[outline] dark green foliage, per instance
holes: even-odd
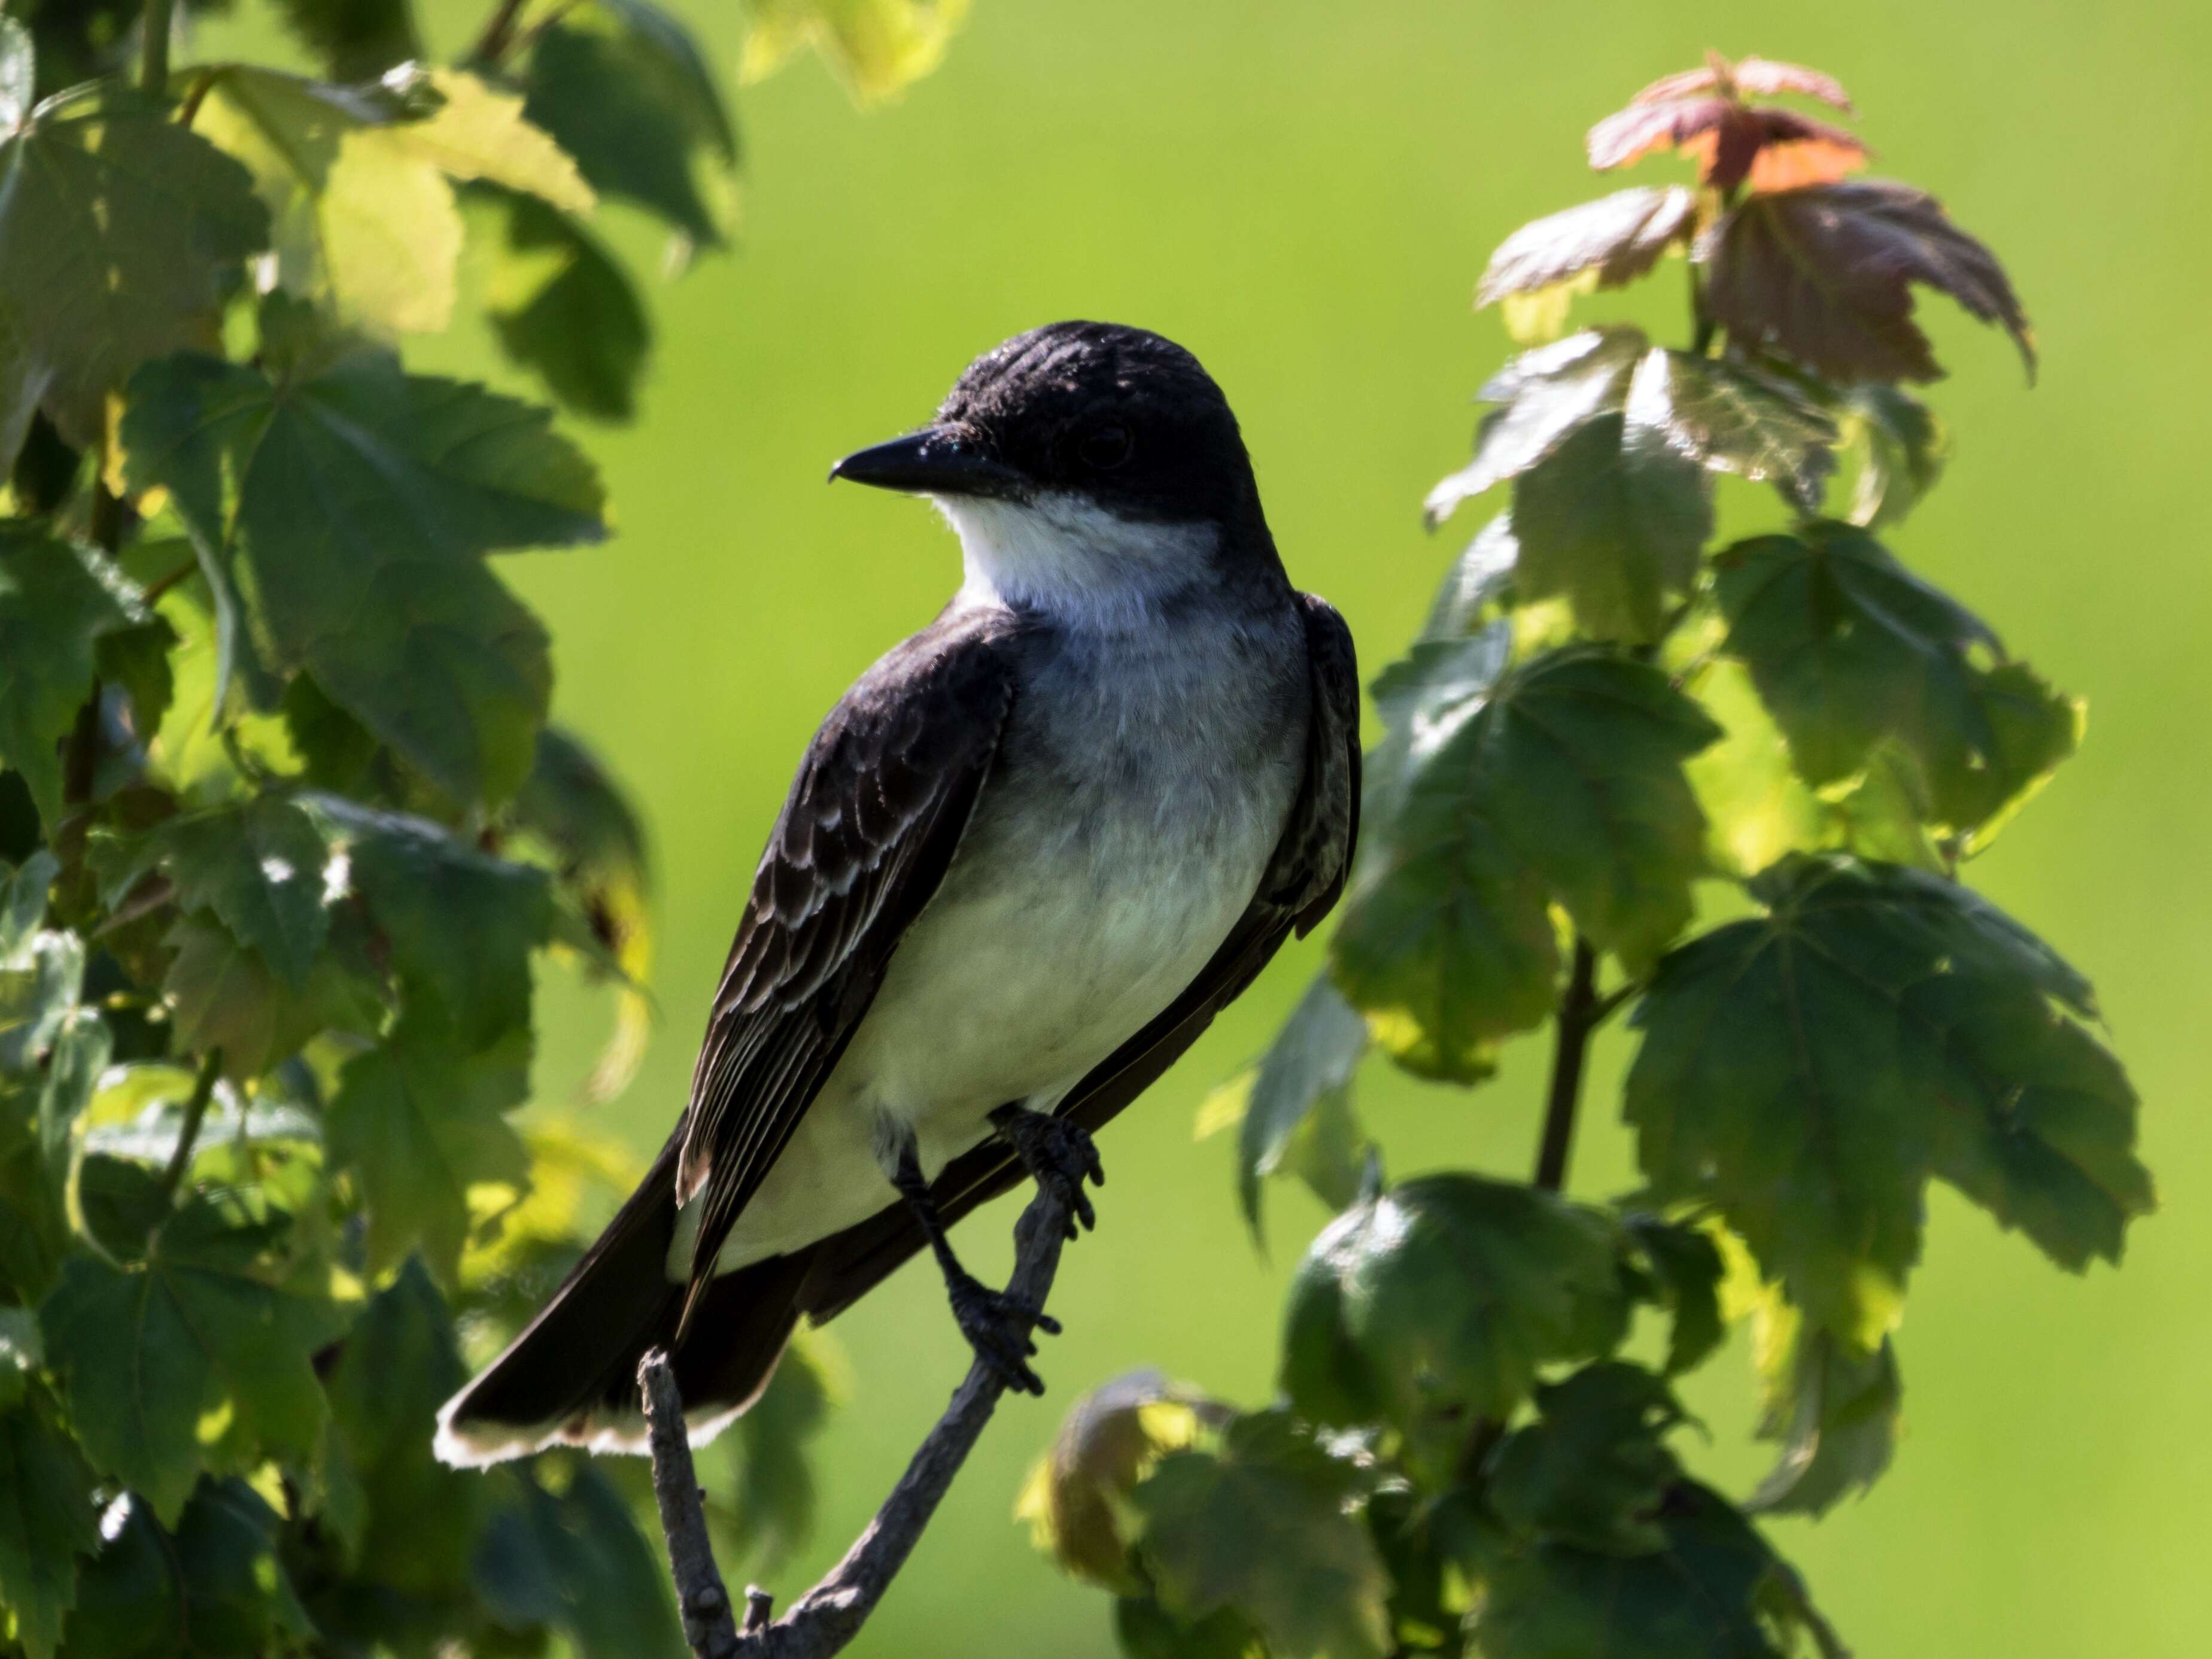
[[[410,0],[281,0],[315,76],[241,64],[163,63],[140,25],[202,8],[34,0],[0,15],[0,1648],[38,1659],[240,1659],[281,1653],[675,1656],[685,1644],[631,1484],[568,1455],[459,1473],[433,1460],[435,1409],[574,1261],[584,1222],[631,1172],[547,1114],[515,1121],[530,1092],[532,982],[553,958],[619,984],[617,1031],[592,1088],[617,1090],[639,1057],[649,953],[645,836],[618,783],[584,743],[547,727],[550,642],[489,556],[600,540],[607,513],[597,469],[539,408],[477,386],[409,373],[395,342],[448,324],[463,301],[464,189],[493,234],[483,320],[568,405],[606,419],[631,414],[652,332],[636,284],[594,228],[595,181],[717,241],[738,149],[717,81],[682,24],[643,0],[489,12],[462,66],[429,67]],[[732,1537],[769,1562],[804,1540],[815,1498],[804,1455],[830,1399],[817,1357],[797,1352],[741,1430]]]
[[[1313,1242],[1288,1294],[1279,1372],[1285,1406],[1240,1417],[1218,1406],[1192,1446],[1163,1439],[1168,1402],[1197,1398],[1158,1381],[1116,1415],[1083,1401],[1023,1507],[1063,1566],[1114,1591],[1117,1635],[1137,1659],[1299,1659],[1319,1652],[1518,1659],[1840,1659],[1845,1650],[1751,1516],[1823,1513],[1879,1478],[1899,1448],[1904,1390],[1893,1334],[1922,1241],[1929,1182],[1943,1180],[2070,1270],[2118,1258],[2153,1188],[2135,1152],[2137,1097],[2102,1038],[2088,981],[1957,876],[2079,743],[2083,708],[2005,653],[1991,628],[1879,544],[1940,480],[1949,443],[1938,416],[1893,383],[1938,374],[1911,313],[1911,283],[1937,287],[2032,350],[2025,315],[1996,258],[1908,186],[1846,180],[1869,154],[1853,133],[1768,100],[1799,96],[1850,111],[1839,85],[1799,65],[1719,58],[1653,84],[1589,134],[1599,169],[1673,149],[1697,163],[1699,185],[1628,190],[1527,226],[1500,246],[1478,289],[1525,348],[1487,383],[1472,459],[1429,495],[1430,522],[1503,485],[1512,494],[1446,574],[1421,636],[1371,687],[1386,735],[1368,754],[1360,857],[1319,980],[1253,1070],[1207,1102],[1200,1128],[1239,1121],[1238,1196],[1251,1216],[1262,1175],[1297,1172],[1340,1213]],[[1492,1076],[1501,1044],[1548,1022],[1551,1067],[1534,1183],[1452,1170],[1382,1188],[1382,1154],[1350,1114],[1352,1079],[1370,1043],[1419,1076],[1471,1086]],[[1674,1381],[1709,1359],[1747,1314],[1774,1468],[1735,1499],[1693,1478]],[[1636,1045],[1623,1099],[1646,1185],[1603,1207],[1565,1197],[1593,1036],[1624,1010]],[[1636,280],[1686,252],[1691,337],[1674,345],[1614,323],[1556,337],[1576,296]],[[1714,473],[1772,484],[1772,529],[1712,550]],[[1333,1487],[1239,1449],[1246,1437],[1353,1469]]]

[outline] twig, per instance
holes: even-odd
[[[138,79],[140,90],[157,97],[166,93],[169,68],[169,59],[174,0],[147,0],[142,18],[141,58]]]
[[[140,596],[142,603],[150,607],[162,597],[199,571],[198,559],[195,556],[186,560],[143,588]]]
[[[173,1196],[178,1192],[190,1164],[194,1148],[221,1070],[223,1051],[219,1045],[210,1047],[204,1054],[191,1091],[185,1102],[178,1140],[162,1176],[164,1190]]]
[[[653,1485],[686,1638],[698,1659],[724,1659],[736,1651],[738,1637],[727,1593],[714,1558],[678,1387],[666,1352],[655,1346],[645,1354],[639,1369],[653,1463]]]
[[[1595,954],[1587,939],[1577,935],[1571,979],[1557,1017],[1557,1038],[1545,1123],[1533,1184],[1556,1194],[1565,1186],[1588,1042],[1598,1022],[1600,1006],[1595,992]]]
[[[517,21],[523,9],[524,0],[500,0],[465,61],[496,66],[512,43]]]
[[[720,1631],[728,1628],[727,1597],[714,1561],[670,1372],[649,1355],[644,1370],[654,1466],[653,1480],[680,1600],[686,1610],[685,1634],[701,1659],[825,1659],[849,1644],[901,1570],[990,1417],[1005,1387],[996,1373],[977,1359],[877,1514],[839,1564],[778,1620],[768,1620],[772,1603],[765,1591],[748,1588],[744,1633],[726,1635],[692,1624],[694,1598],[708,1594],[722,1609]],[[1052,1193],[1040,1187],[1016,1224],[1017,1262],[1006,1290],[1010,1297],[1042,1309],[1054,1279],[1068,1221],[1067,1209]]]

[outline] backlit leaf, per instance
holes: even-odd
[[[1528,1394],[1543,1364],[1607,1352],[1624,1332],[1630,1310],[1613,1225],[1605,1215],[1534,1188],[1457,1173],[1407,1181],[1340,1217],[1316,1239],[1292,1285],[1286,1316],[1282,1384],[1300,1414],[1330,1425],[1385,1421],[1403,1438],[1405,1463],[1422,1480],[1443,1480],[1454,1470],[1478,1419],[1504,1420]]]
[[[266,245],[270,225],[245,171],[201,137],[173,123],[161,104],[117,90],[48,105],[0,140],[0,437],[8,441],[0,465],[12,465],[31,403],[40,405],[74,446],[93,446],[105,433],[105,403],[143,362],[183,347],[214,343],[222,304],[240,282],[243,260]]]
[[[538,196],[568,211],[587,211],[595,198],[571,159],[523,115],[523,100],[462,71],[434,70],[404,82],[341,88],[250,65],[227,65],[214,73],[196,117],[195,128],[246,165],[273,220],[281,281],[288,291],[325,300],[341,319],[382,333],[444,328],[451,317],[463,229],[450,181],[481,179]]]
[[[941,61],[951,34],[965,17],[969,0],[757,0],[748,9],[742,79],[751,82],[773,73],[802,49],[810,46],[821,54],[858,101],[865,104],[892,95],[933,70]]]
[[[1638,1131],[1639,1163],[1658,1196],[1711,1201],[1811,1322],[1860,1356],[1873,1352],[1894,1324],[1905,1279],[1919,1253],[1927,1179],[1941,1176],[2070,1269],[2119,1255],[2126,1222],[2152,1207],[2151,1181],[2133,1154],[2136,1098],[2119,1066],[2078,1019],[2093,1007],[2081,975],[1993,906],[1936,876],[1832,855],[1791,855],[1752,884],[1766,915],[1726,925],[1669,953],[1633,1015],[1644,1039],[1627,1079],[1625,1115]]]
[[[159,1516],[179,1516],[204,1467],[244,1467],[269,1453],[309,1458],[322,1429],[326,1407],[309,1358],[344,1327],[338,1308],[325,1300],[279,1288],[267,1254],[286,1231],[286,1220],[243,1221],[221,1200],[202,1196],[189,1200],[158,1231],[143,1266],[121,1270],[88,1255],[72,1255],[40,1317],[51,1362],[63,1376],[80,1439],[94,1464],[145,1498]]]
[[[1228,1410],[1186,1389],[1174,1387],[1157,1370],[1141,1370],[1112,1379],[1084,1395],[1070,1408],[1052,1444],[1033,1466],[1016,1509],[1017,1518],[1029,1522],[1036,1547],[1075,1577],[1125,1595],[1139,1594],[1143,1582],[1130,1560],[1128,1494],[1165,1455],[1194,1446],[1204,1428],[1223,1426]]]
[[[1366,1023],[1325,975],[1315,980],[1255,1068],[1223,1087],[1243,1093],[1238,1142],[1239,1198],[1248,1223],[1257,1233],[1261,1225],[1261,1181],[1299,1163],[1297,1141],[1316,1130],[1316,1119],[1331,1113],[1348,1118],[1351,1081],[1370,1042]],[[1322,1185],[1334,1187],[1337,1201],[1349,1200],[1342,1176],[1356,1182],[1359,1161],[1354,1157],[1335,1179],[1323,1176]]]
[[[246,575],[277,662],[307,668],[330,697],[459,799],[502,799],[527,774],[547,702],[550,672],[544,630],[477,556],[500,549],[589,541],[603,533],[601,492],[590,464],[550,430],[545,412],[463,383],[404,374],[392,355],[364,347],[282,371],[274,381],[248,366],[187,355],[150,366],[136,382],[124,430],[133,487],[167,484],[197,541]]]
[[[1164,1606],[1186,1620],[1202,1620],[1224,1607],[1233,1608],[1265,1635],[1271,1651],[1331,1659],[1381,1659],[1391,1648],[1387,1612],[1388,1578],[1368,1529],[1344,1505],[1358,1479],[1354,1471],[1297,1434],[1279,1413],[1258,1413],[1230,1425],[1218,1449],[1171,1451],[1131,1494],[1128,1502],[1140,1519],[1139,1549]]]
[[[1747,666],[1762,700],[1785,735],[1799,773],[1816,787],[1852,776],[1881,741],[1893,738],[1916,759],[1926,780],[1930,823],[1950,830],[1967,845],[1986,838],[2076,745],[2082,716],[2081,704],[2051,688],[2023,664],[1981,660],[1997,651],[1996,637],[1972,614],[1899,565],[1879,543],[1854,526],[1818,522],[1790,534],[1756,538],[1727,549],[1717,558],[1717,596],[1729,629],[1724,648]]]
[[[1719,1346],[1726,1334],[1718,1294],[1725,1264],[1713,1239],[1700,1228],[1644,1214],[1631,1214],[1624,1223],[1673,1318],[1665,1370],[1671,1376],[1694,1368]]]
[[[2008,276],[1990,250],[1952,223],[1933,196],[1893,181],[1825,184],[1750,196],[1702,234],[1693,257],[1706,266],[1706,298],[1712,314],[1741,345],[1776,349],[1837,380],[1927,381],[1942,377],[1929,342],[1911,318],[1914,283],[1947,293],[1978,319],[2005,326],[2033,374],[2035,360],[2032,331]]]

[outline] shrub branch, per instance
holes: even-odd
[[[744,1631],[735,1628],[729,1597],[714,1562],[674,1381],[665,1354],[657,1349],[647,1355],[640,1371],[649,1424],[654,1488],[688,1639],[699,1659],[824,1659],[848,1645],[898,1574],[994,1410],[1005,1386],[996,1372],[976,1360],[879,1510],[841,1561],[781,1618],[771,1620],[772,1601],[765,1591],[749,1588]],[[1067,1209],[1054,1194],[1040,1187],[1015,1224],[1017,1261],[1006,1289],[1012,1297],[1042,1309],[1054,1280],[1069,1222]]]

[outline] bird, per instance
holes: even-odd
[[[702,1443],[757,1400],[800,1320],[828,1322],[924,1249],[937,1259],[954,1318],[976,1358],[1012,1390],[1042,1392],[1030,1358],[1058,1322],[968,1273],[947,1237],[955,1221],[1028,1176],[1058,1194],[1075,1225],[1092,1226],[1103,1170],[1092,1134],[1158,1079],[1293,935],[1310,932],[1342,894],[1357,837],[1360,787],[1358,670],[1352,634],[1327,601],[1294,589],[1276,550],[1240,428],[1222,391],[1191,353],[1152,331],[1072,320],[1019,333],[970,363],[927,426],[838,460],[830,477],[927,497],[958,535],[963,580],[935,619],[879,659],[841,699],[810,743],[760,861],[712,1006],[685,1109],[647,1176],[528,1326],[440,1411],[434,1449],[447,1463],[478,1467],[562,1443],[607,1453],[647,1449],[636,1373],[649,1348],[668,1352],[692,1443]]]

